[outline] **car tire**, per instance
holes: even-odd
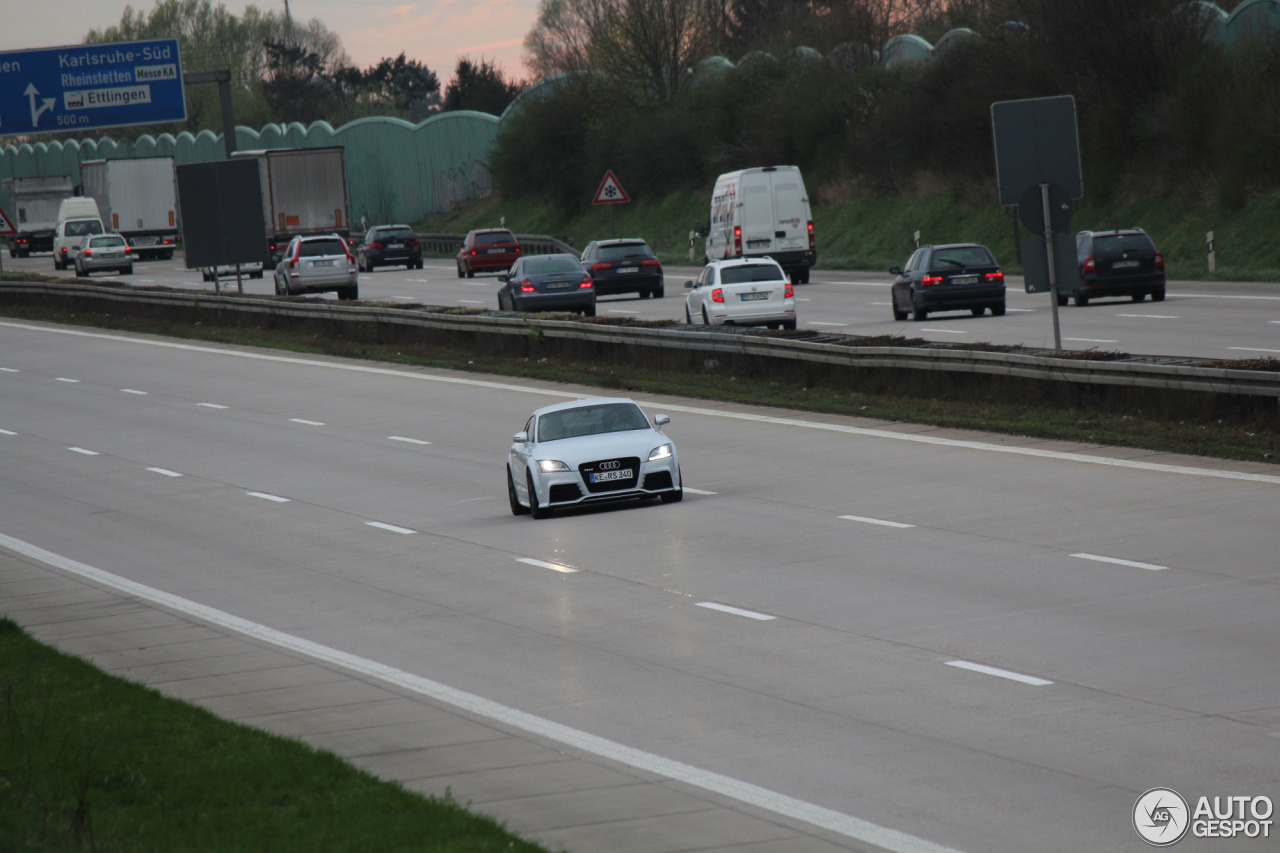
[[[526,515],[530,512],[529,508],[519,503],[511,474],[510,468],[507,466],[506,471],[507,488],[511,512],[516,516]]]
[[[465,277],[469,279],[474,278],[475,272],[468,267],[465,271]]]
[[[527,477],[529,498],[529,511],[534,519],[541,520],[550,518],[554,515],[554,511],[549,507],[541,507],[538,502],[537,496],[533,481],[532,475],[528,473]]]
[[[908,312],[904,310],[899,309],[896,298],[891,291],[891,308],[894,321],[905,321],[908,317]]]
[[[676,503],[683,500],[683,489],[679,488],[672,491],[662,493],[660,496],[661,501],[665,504]]]
[[[260,270],[254,273],[251,273],[249,277],[255,279],[264,279],[264,270]]]
[[[158,257],[162,260],[171,260],[174,254],[172,250],[161,253],[162,254]]]
[[[703,324],[709,327],[712,325],[706,308],[704,304],[701,311]]]
[[[1147,294],[1144,292],[1139,292],[1131,294],[1131,298],[1134,303],[1144,302]]]
[[[122,268],[118,271],[122,275],[131,275],[134,273],[134,269],[132,265]]]
[[[972,316],[976,317],[980,317],[984,315],[985,311],[985,306],[971,308],[971,312]]]
[[[274,277],[275,285],[275,291],[277,296],[286,297],[290,295],[288,289],[287,284],[283,284],[278,276]]]
[[[1057,295],[1057,305],[1060,307],[1064,307],[1068,305],[1069,299],[1067,295]]]
[[[208,272],[201,271],[203,272],[201,274],[203,282],[210,282],[210,276]]]
[[[913,308],[912,315],[912,319],[915,323],[927,320],[928,313],[925,309],[919,308]]]
[[[1165,290],[1162,286],[1159,290],[1152,291],[1151,298],[1153,302],[1161,302],[1165,300]]]
[[[80,267],[79,263],[77,262],[74,268],[74,273],[76,277],[88,277],[88,273]]]
[[[659,285],[656,289],[651,292],[651,296],[658,299],[661,299],[665,297],[665,290],[664,285]]]
[[[1006,303],[1002,302],[990,306],[991,312],[993,316],[1004,316],[1006,313]]]
[[[1074,295],[1074,304],[1078,307],[1084,307],[1088,305],[1089,301],[1089,297],[1085,295],[1081,292],[1077,291]]]
[[[685,310],[685,321],[686,325],[692,325],[693,323],[689,309],[686,303]]]
[[[415,262],[413,268],[417,270],[423,270],[424,266],[423,260],[419,259],[419,260]]]
[[[457,277],[460,279],[465,277],[465,274],[461,265],[459,264],[457,267]]]
[[[350,301],[354,301],[358,300],[358,286],[348,286],[337,289],[337,297],[339,300]]]
[[[646,299],[652,297],[652,291],[645,289],[640,289],[637,294],[639,299]]]
[[[589,306],[583,309],[582,313],[584,317],[596,317],[596,307],[594,303]]]
[[[797,320],[788,320],[790,321],[785,321],[780,324],[780,328],[784,330],[795,330],[797,327]]]

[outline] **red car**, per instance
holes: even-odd
[[[457,257],[457,269],[458,277],[472,278],[477,273],[499,273],[508,271],[521,256],[521,248],[513,233],[506,228],[473,230],[467,234],[462,248]]]

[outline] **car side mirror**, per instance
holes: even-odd
[[[655,416],[654,421],[655,426],[664,426],[670,423],[670,418],[664,414],[659,414]]]
[[[694,225],[694,235],[699,238],[705,238],[708,234],[709,228],[708,224],[703,223],[699,223]]]
[[[901,275],[902,270],[898,267],[890,268],[889,273],[892,275]]]
[[[524,431],[521,431],[514,434],[512,438],[513,442],[518,443],[526,443],[528,440],[528,433]]]
[[[506,283],[510,280],[510,276],[507,274],[499,274],[496,279],[500,282]]]
[[[683,286],[687,289],[692,289],[695,287],[695,283],[692,281],[685,281]]]

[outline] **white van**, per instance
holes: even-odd
[[[73,265],[75,253],[87,236],[101,235],[105,232],[96,201],[88,197],[74,197],[61,200],[53,247],[55,269],[64,270]]]
[[[796,284],[809,282],[809,271],[816,261],[815,233],[809,200],[799,168],[795,166],[772,166],[746,169],[722,175],[717,179],[712,195],[709,224],[697,226],[695,231],[705,238],[706,261],[735,258],[770,257],[779,264]]]

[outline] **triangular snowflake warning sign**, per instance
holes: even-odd
[[[605,204],[626,203],[631,200],[619,183],[616,177],[611,170],[607,170],[603,180],[598,189],[593,200],[593,204]]]
[[[17,230],[3,209],[0,209],[0,235],[7,235],[16,234]]]

